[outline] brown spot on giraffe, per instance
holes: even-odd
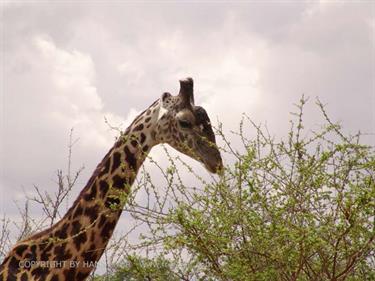
[[[91,223],[93,222],[97,219],[99,211],[99,209],[98,205],[94,205],[92,206],[88,206],[85,208],[83,213],[84,215],[85,216],[89,218],[89,222]]]
[[[133,131],[135,132],[143,130],[144,126],[144,124],[139,124],[139,125],[135,127]]]
[[[101,198],[104,198],[107,193],[109,189],[109,185],[106,181],[102,180],[101,180],[99,184],[100,190]]]
[[[28,279],[28,277],[26,272],[23,272],[23,273],[21,277],[21,281],[27,281]],[[1,275],[0,278],[1,280]],[[51,281],[53,280],[52,278]]]
[[[63,272],[65,280],[75,280],[75,276],[76,270],[75,268],[70,268],[65,270],[63,271],[65,272]]]
[[[121,162],[121,153],[119,152],[115,152],[113,155],[112,160],[113,158],[111,172],[112,173],[120,166]]]
[[[94,182],[90,185],[92,185],[91,188],[88,193],[84,194],[83,196],[84,200],[89,201],[95,199],[97,192],[97,188],[95,182]]]
[[[130,169],[132,169],[134,172],[137,168],[137,161],[135,155],[129,150],[128,146],[125,146],[124,148],[125,156],[125,160],[127,163]]]
[[[100,168],[103,169],[100,172],[98,176],[100,177],[105,175],[108,174],[110,168],[111,160],[109,157],[108,159],[104,159],[103,162],[104,162],[104,166]]]
[[[144,143],[146,139],[146,135],[143,133],[141,133],[140,136],[140,143],[143,144]]]
[[[113,183],[113,186],[114,188],[123,190],[125,187],[128,181],[127,180],[125,177],[119,175],[115,175],[112,179]]]
[[[131,140],[131,144],[135,149],[138,145],[138,142],[135,140]]]

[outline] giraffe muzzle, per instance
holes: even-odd
[[[217,174],[218,173],[223,169],[223,162],[220,153],[214,157],[211,158],[203,161],[205,167],[209,172]]]

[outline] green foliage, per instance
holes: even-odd
[[[165,174],[166,190],[156,190],[150,181],[150,175],[144,174],[144,181],[139,183],[139,188],[145,188],[150,197],[147,206],[141,206],[130,200],[129,212],[137,219],[145,222],[149,229],[140,247],[151,247],[170,255],[176,275],[185,280],[357,280],[374,280],[375,199],[375,156],[373,147],[360,144],[360,134],[353,136],[345,136],[338,125],[331,122],[322,105],[318,104],[327,123],[317,132],[305,132],[303,124],[303,106],[306,100],[302,99],[298,106],[299,110],[286,140],[276,141],[263,129],[245,116],[240,125],[240,132],[234,134],[241,140],[242,148],[234,148],[219,127],[218,132],[225,145],[221,148],[226,159],[234,159],[224,170],[218,181],[215,177],[210,184],[197,175],[187,164],[183,163],[198,180],[203,188],[190,187],[182,182],[176,162],[181,160],[170,158],[171,166]],[[245,132],[250,129],[256,132],[256,137],[248,138]]]
[[[172,271],[170,261],[160,256],[153,259],[144,258],[136,255],[132,255],[127,257],[126,261],[122,264],[117,266],[113,274],[108,274],[94,278],[95,281],[137,281],[151,280],[158,281],[177,281],[179,280]]]

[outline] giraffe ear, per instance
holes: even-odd
[[[182,104],[185,106],[190,106],[194,105],[193,85],[193,79],[189,77],[181,80],[179,80],[180,84],[180,90],[179,95],[181,98]]]

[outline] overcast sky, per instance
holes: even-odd
[[[332,119],[340,122],[348,132],[362,131],[370,134],[365,141],[375,145],[375,81],[375,36],[374,4],[344,1],[337,2],[265,1],[231,3],[195,2],[174,3],[161,1],[157,3],[111,2],[86,1],[81,3],[39,1],[32,4],[17,2],[2,2],[1,72],[0,171],[1,217],[4,213],[15,219],[19,218],[14,199],[22,205],[25,199],[24,192],[32,194],[32,185],[37,184],[44,190],[53,191],[56,169],[66,167],[68,137],[70,129],[74,127],[74,136],[80,140],[75,144],[73,158],[74,168],[84,165],[86,169],[74,191],[76,195],[86,182],[95,167],[112,145],[115,136],[104,122],[104,116],[114,125],[127,126],[138,112],[144,110],[165,91],[178,93],[178,79],[191,75],[195,81],[195,101],[206,108],[214,124],[218,118],[226,128],[236,128],[243,112],[257,122],[267,123],[272,134],[283,135],[289,126],[290,113],[303,93],[311,99],[306,115],[308,125],[312,128],[323,121],[314,104],[315,96],[325,103]],[[160,148],[152,152],[156,158],[161,157]],[[37,209],[31,209],[35,215],[41,212]]]

